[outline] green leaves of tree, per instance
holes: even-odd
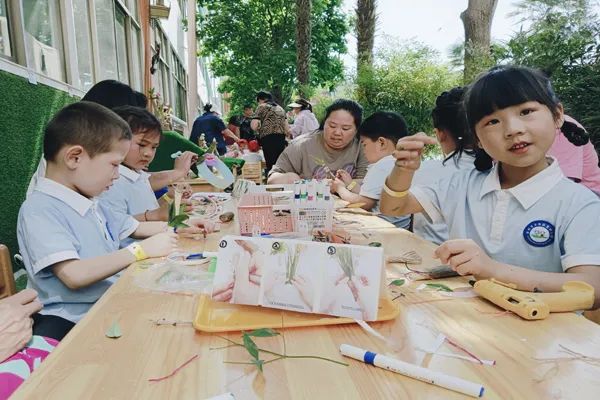
[[[199,0],[198,5],[205,8],[208,12],[199,14],[197,34],[201,42],[200,54],[211,58],[210,68],[216,76],[224,78],[219,88],[220,91],[229,93],[233,112],[241,111],[243,104],[253,102],[257,91],[263,89],[271,90],[278,102],[286,104],[296,88],[295,2],[287,0]],[[313,0],[312,17],[312,34],[310,70],[310,87],[324,86],[331,87],[343,79],[343,66],[340,56],[346,52],[345,35],[348,30],[347,19],[341,8],[342,0]]]

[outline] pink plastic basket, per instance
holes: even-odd
[[[241,235],[252,235],[254,227],[257,227],[261,233],[277,233],[292,232],[294,229],[291,211],[283,211],[273,210],[273,200],[270,193],[245,193],[240,199],[238,206],[238,217],[240,232]]]

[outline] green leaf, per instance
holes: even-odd
[[[256,365],[260,372],[262,373],[263,371],[264,360],[257,359],[253,359],[251,362],[255,365]]]
[[[397,279],[390,282],[389,286],[390,285],[397,286],[401,286],[405,284],[405,279]]]
[[[443,284],[439,284],[427,283],[426,285],[427,287],[435,289],[439,291],[452,292],[453,292],[453,289],[452,289],[447,286]]]
[[[258,360],[259,351],[257,345],[247,333],[243,333],[243,342],[244,346],[248,352],[253,358],[253,359]]]
[[[121,329],[119,325],[117,320],[116,319],[109,329],[105,332],[106,337],[116,339],[121,337],[122,335]]]
[[[189,225],[184,224],[184,220],[185,222],[189,217],[185,214],[181,214],[175,216],[170,220],[168,225],[171,227],[181,227],[182,225],[186,227]]]
[[[256,337],[270,337],[279,335],[279,333],[272,329],[268,328],[260,328],[262,329],[257,329],[246,334],[249,336]]]

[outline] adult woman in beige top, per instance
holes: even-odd
[[[354,178],[362,179],[366,173],[368,162],[363,153],[362,148],[357,137],[357,129],[362,119],[362,107],[354,101],[345,99],[338,99],[327,108],[325,118],[319,130],[313,134],[304,135],[291,142],[280,156],[269,174],[268,184],[280,184],[291,183],[300,179],[318,179],[331,178],[330,171],[334,174],[339,170],[345,170]]]

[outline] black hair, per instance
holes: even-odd
[[[44,141],[43,146],[44,156],[47,161],[54,161],[56,156],[63,147],[69,145],[79,145],[83,147],[90,157],[109,152],[116,141],[125,140],[131,140],[132,135],[128,124],[114,112],[103,106],[92,102],[80,101],[67,106],[60,110],[47,125],[44,132]]]
[[[535,101],[546,106],[555,118],[559,115],[560,103],[552,87],[550,80],[540,71],[526,67],[518,66],[497,66],[481,74],[466,92],[464,101],[468,128],[475,139],[476,135],[475,126],[481,119],[495,111],[530,101]],[[489,170],[492,166],[492,159],[484,150],[479,148],[475,153],[475,167],[481,171]]]
[[[213,105],[209,103],[208,103],[203,106],[203,111],[204,109],[205,113],[209,113],[213,112],[212,109]]]
[[[342,110],[346,111],[352,115],[354,120],[354,123],[357,129],[361,125],[362,121],[362,117],[363,109],[361,105],[356,102],[352,100],[346,99],[337,99],[330,105],[326,108],[325,112],[325,116],[323,120],[320,125],[320,130],[323,130],[325,122],[329,117],[331,113],[335,111]]]
[[[247,109],[253,109],[253,106],[250,104],[244,104],[243,108],[244,110]]]
[[[359,136],[368,138],[373,141],[376,141],[379,137],[383,137],[392,141],[395,145],[398,141],[401,138],[409,135],[408,128],[405,121],[401,115],[395,112],[383,111],[377,111],[363,121],[358,130]]]
[[[84,96],[81,100],[100,104],[110,109],[120,106],[127,105],[146,107],[147,99],[143,106],[141,104],[142,100],[139,96],[140,93],[135,91],[129,86],[121,82],[114,80],[104,80],[95,84]]]
[[[128,123],[133,135],[151,133],[158,133],[162,138],[162,126],[158,119],[149,111],[143,108],[132,106],[121,106],[115,108],[113,111]]]
[[[275,102],[271,93],[266,91],[259,91],[256,96],[256,100],[259,101],[264,101],[268,104],[273,105],[278,105]]]
[[[560,129],[569,142],[576,146],[582,146],[586,144],[590,141],[590,137],[588,132],[582,127],[573,122],[565,120],[562,125]]]
[[[236,115],[232,115],[228,120],[228,124],[231,124],[237,127],[239,127],[241,122],[241,116]]]
[[[136,92],[134,93],[137,103],[135,106],[143,108],[147,108],[148,100],[147,96],[143,93],[138,91],[134,91]]]
[[[452,158],[456,165],[463,153],[474,155],[474,138],[466,127],[466,119],[463,106],[463,101],[465,90],[463,87],[455,87],[449,91],[445,91],[439,95],[436,99],[435,107],[432,111],[432,119],[434,128],[443,131],[451,136],[456,146],[455,150],[447,156],[443,163]]]
[[[311,103],[304,99],[300,98],[294,101],[294,102],[300,105],[301,106],[300,109],[303,110],[308,110],[312,112],[312,107]]]

